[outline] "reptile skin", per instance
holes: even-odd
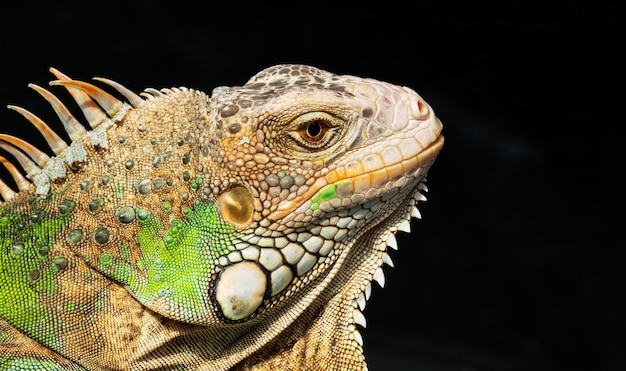
[[[43,151],[12,135],[0,134],[1,161],[10,175],[0,186],[0,370],[243,370],[367,370],[358,326],[366,326],[362,312],[374,281],[384,286],[383,264],[392,265],[386,248],[396,248],[395,232],[408,231],[411,217],[419,217],[416,202],[424,200],[425,176],[443,145],[442,126],[427,103],[411,89],[366,78],[335,75],[308,65],[278,65],[259,72],[241,87],[218,87],[209,95],[189,88],[149,89],[138,95],[111,80],[95,78],[104,89],[72,79],[53,68],[54,84],[66,88],[82,112],[75,117],[51,92],[33,84],[29,85],[51,104],[67,132],[58,136],[41,119],[21,107],[8,106],[37,127],[51,148]]]

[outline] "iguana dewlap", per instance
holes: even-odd
[[[57,79],[50,84],[65,87],[83,112],[75,116],[54,95],[39,86],[29,85],[51,103],[68,134],[56,135],[39,117],[19,107],[9,106],[37,127],[49,144],[52,152],[42,151],[13,136],[0,134],[0,147],[8,159],[0,159],[13,178],[0,185],[0,370],[202,370],[257,369],[366,370],[358,326],[366,326],[362,311],[370,294],[372,279],[384,285],[383,263],[392,264],[386,249],[397,248],[394,233],[408,230],[411,216],[420,217],[415,204],[423,199],[425,175],[443,145],[442,126],[427,103],[411,89],[371,79],[336,75],[304,65],[279,65],[261,71],[241,87],[218,87],[210,95],[189,88],[149,89],[138,95],[110,80],[98,78],[99,83],[109,85],[111,94],[89,83],[74,80],[51,68]]]

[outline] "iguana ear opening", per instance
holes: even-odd
[[[251,222],[254,211],[254,198],[248,189],[241,185],[236,185],[220,195],[218,198],[217,203],[218,210],[224,221],[236,227],[246,227]]]

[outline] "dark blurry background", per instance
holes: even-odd
[[[275,63],[308,63],[335,73],[365,76],[413,87],[429,102],[443,122],[446,145],[429,175],[429,201],[421,205],[423,220],[412,223],[413,234],[399,236],[400,249],[391,253],[396,267],[386,269],[387,288],[376,288],[366,309],[365,350],[371,370],[480,371],[499,370],[626,370],[624,333],[626,329],[624,228],[624,136],[616,130],[625,123],[623,116],[615,118],[609,113],[623,101],[623,62],[618,61],[624,48],[623,15],[617,5],[584,3],[560,8],[546,3],[514,1],[504,5],[431,1],[356,3],[298,1],[275,3],[222,0],[220,4],[184,1],[72,2],[3,4],[0,15],[2,73],[0,77],[0,103],[25,106],[62,130],[48,104],[26,85],[31,81],[45,86],[52,76],[47,70],[51,65],[79,80],[99,76],[111,78],[138,92],[147,87],[185,86],[208,91],[219,85],[241,85],[256,72]],[[20,135],[46,149],[41,139],[17,113],[2,109],[0,115],[1,131]]]

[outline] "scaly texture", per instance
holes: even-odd
[[[397,248],[394,233],[408,230],[411,216],[420,217],[415,204],[423,199],[425,175],[443,145],[442,126],[427,103],[411,89],[369,79],[336,75],[304,65],[278,65],[262,71],[241,87],[218,87],[210,95],[189,88],[147,89],[138,96],[112,80],[96,78],[118,91],[112,95],[89,83],[75,81],[53,68],[54,84],[64,86],[82,110],[88,129],[52,94],[37,85],[29,85],[51,103],[71,140],[69,144],[29,111],[9,105],[36,126],[48,142],[54,154],[48,154],[13,136],[0,134],[0,146],[13,160],[1,159],[18,191],[0,180],[0,340],[0,370],[192,370],[261,369],[366,370],[358,326],[366,326],[362,312],[374,279],[384,286],[383,263],[392,264],[386,249]]]

